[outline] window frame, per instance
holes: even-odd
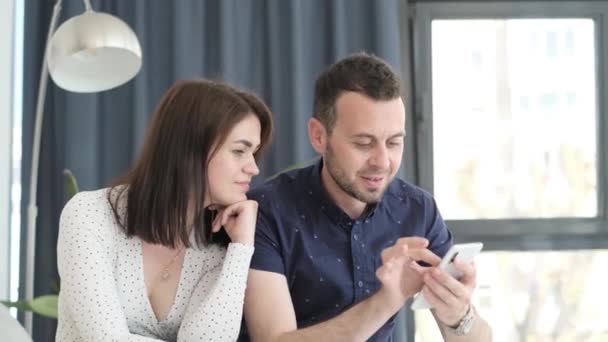
[[[413,57],[413,90],[414,94],[413,113],[416,141],[416,164],[417,184],[433,193],[433,137],[431,24],[434,19],[492,19],[551,18],[588,18],[594,20],[595,36],[596,62],[597,164],[597,183],[598,215],[593,218],[549,218],[454,220],[445,220],[455,237],[456,242],[481,241],[485,243],[484,250],[551,250],[608,248],[608,202],[606,198],[608,179],[608,146],[608,126],[608,122],[605,117],[606,80],[608,80],[608,68],[604,65],[608,59],[608,44],[603,43],[608,37],[608,1],[520,2],[462,2],[458,1],[438,2],[416,2],[410,5],[410,16],[412,31]]]
[[[0,13],[3,20],[0,20],[0,64],[0,74],[8,76],[0,78],[0,301],[10,298],[11,242],[11,221],[10,217],[11,209],[11,193],[12,143],[13,110],[14,42],[14,36],[15,22],[14,18],[15,0],[5,0],[0,5]]]

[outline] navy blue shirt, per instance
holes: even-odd
[[[333,202],[322,185],[320,173],[322,165],[320,161],[314,165],[282,174],[250,192],[248,198],[259,201],[259,210],[255,241],[255,250],[251,264],[252,269],[276,272],[286,276],[295,311],[298,328],[309,326],[334,317],[377,291],[381,285],[374,272],[381,266],[380,251],[391,246],[401,237],[418,236],[427,238],[430,242],[429,250],[442,257],[452,244],[452,237],[443,220],[431,195],[424,191],[399,179],[393,180],[378,203],[368,207],[360,218],[352,219]],[[391,341],[394,322],[394,316],[369,340],[374,341]]]

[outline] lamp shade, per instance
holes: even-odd
[[[135,34],[128,25],[117,17],[107,14],[89,10],[84,13],[70,19],[61,25],[54,34],[51,40],[48,52],[48,66],[51,77],[58,86],[69,91],[86,93],[103,91],[116,87],[125,83],[135,76],[141,68],[141,47]]]

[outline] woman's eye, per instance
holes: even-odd
[[[241,155],[245,153],[245,151],[243,150],[233,150],[232,152],[235,154],[240,156]]]

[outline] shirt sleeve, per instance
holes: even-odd
[[[236,243],[230,243],[227,249],[223,263],[207,272],[200,280],[192,295],[183,321],[179,331],[177,341],[235,341],[238,337],[241,325],[242,313],[248,272],[251,259],[254,250],[253,246]]]
[[[444,256],[453,244],[453,239],[452,235],[444,221],[441,215],[434,199],[431,197],[427,199],[427,204],[425,212],[426,232],[426,237],[429,241],[429,249],[440,257]]]
[[[280,250],[280,246],[278,228],[274,220],[270,220],[268,215],[262,210],[262,203],[260,203],[260,208],[258,211],[258,216],[256,228],[255,243],[255,251],[252,259],[251,266],[252,269],[264,271],[268,271],[285,275],[286,273],[283,256]]]
[[[97,209],[94,203],[87,203],[88,193],[78,193],[63,209],[60,220],[60,227],[57,246],[58,268],[61,280],[58,317],[60,322],[64,315],[72,318],[72,323],[68,329],[75,330],[66,333],[73,334],[80,341],[161,341],[157,339],[131,334],[128,328],[126,316],[121,306],[112,271],[112,264],[108,252],[112,247],[113,240],[101,234],[96,224],[103,225],[103,216]]]

